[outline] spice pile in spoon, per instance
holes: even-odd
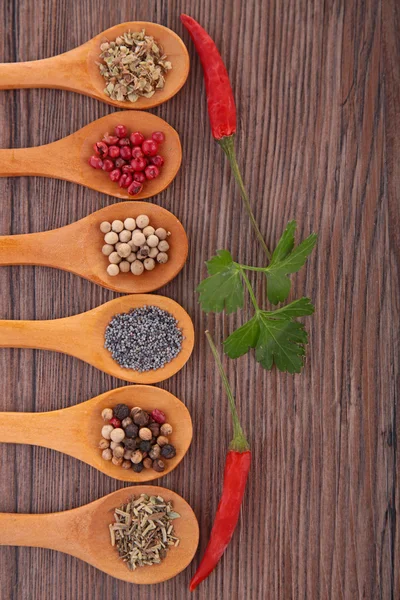
[[[140,131],[129,133],[126,125],[120,124],[115,127],[113,134],[105,133],[102,139],[94,144],[94,154],[89,159],[89,164],[92,168],[108,172],[110,179],[122,188],[126,188],[130,195],[136,195],[141,192],[146,181],[154,179],[159,176],[160,170],[164,163],[164,159],[159,153],[159,145],[163,143],[165,139],[164,133],[160,131],[153,132],[151,138],[146,138]]]

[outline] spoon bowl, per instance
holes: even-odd
[[[62,269],[74,273],[108,289],[125,294],[151,292],[163,286],[173,279],[183,267],[188,254],[188,240],[183,226],[175,216],[165,209],[154,204],[143,202],[123,202],[110,205],[74,223],[55,230],[31,234],[6,236],[0,236],[0,265],[39,265]],[[106,270],[109,263],[108,258],[102,254],[101,249],[104,243],[104,235],[100,230],[100,224],[104,221],[124,220],[128,217],[136,217],[141,214],[147,214],[154,228],[163,227],[172,234],[168,239],[170,246],[168,263],[158,265],[151,271],[144,271],[142,275],[136,276],[131,273],[121,273],[113,277],[109,275]]]
[[[178,133],[162,119],[150,113],[134,111],[114,112],[92,122],[70,135],[49,144],[30,148],[8,149],[0,149],[0,177],[11,176],[42,176],[65,180],[80,184],[97,191],[122,199],[137,200],[154,196],[166,188],[175,177],[181,165],[182,151]],[[159,149],[165,160],[157,178],[146,181],[141,192],[134,196],[129,195],[126,189],[119,187],[118,183],[111,181],[108,173],[91,167],[88,163],[90,156],[94,154],[93,145],[102,138],[106,132],[112,132],[117,124],[125,124],[129,131],[140,131],[147,137],[151,137],[152,132],[159,131],[164,132],[165,140]]]
[[[86,505],[64,512],[45,514],[20,514],[0,513],[1,545],[38,547],[56,550],[75,556],[111,576],[131,583],[142,584],[155,584],[171,579],[187,567],[193,558],[197,548],[199,539],[199,527],[195,514],[187,502],[176,493],[163,487],[138,485],[121,489]],[[142,493],[150,495],[160,495],[166,501],[172,501],[174,510],[181,516],[173,521],[176,536],[181,540],[179,546],[170,548],[165,559],[158,565],[146,566],[130,571],[124,562],[119,558],[117,550],[111,546],[110,539],[109,526],[114,520],[113,516],[114,510],[125,503],[133,496],[137,497]]]
[[[193,324],[188,314],[178,303],[167,297],[156,295],[137,294],[117,298],[84,313],[69,317],[46,321],[0,320],[0,347],[27,348],[43,349],[61,352],[76,357],[113,376],[130,382],[146,384],[160,382],[172,376],[182,368],[189,358],[193,349],[194,341],[194,333]],[[114,316],[147,305],[156,306],[172,314],[176,319],[183,334],[182,348],[178,355],[163,367],[156,370],[140,372],[120,367],[113,359],[110,352],[104,347],[104,338],[106,327]]]
[[[192,439],[192,421],[188,410],[180,400],[165,390],[150,386],[139,385],[121,387],[107,392],[80,404],[60,410],[38,413],[0,412],[0,442],[36,445],[63,452],[86,463],[107,475],[119,480],[133,483],[149,481],[162,477],[176,468],[186,454]],[[127,470],[103,459],[98,445],[101,438],[101,430],[104,424],[101,414],[104,408],[112,408],[120,403],[124,403],[131,407],[138,406],[149,412],[156,408],[160,409],[167,415],[167,419],[174,430],[170,440],[176,449],[176,456],[165,461],[165,470],[161,473],[148,468],[139,473],[134,472],[132,468]]]
[[[189,57],[187,49],[180,37],[170,29],[155,23],[138,21],[119,24],[104,31],[82,45],[63,54],[42,60],[14,63],[6,63],[0,64],[0,89],[45,88],[63,89],[83,94],[94,98],[118,108],[139,110],[152,108],[168,100],[178,92],[186,81],[189,71]],[[110,98],[104,93],[105,81],[101,75],[97,63],[101,62],[100,55],[100,47],[103,42],[115,40],[118,36],[128,31],[141,31],[143,28],[148,34],[153,36],[161,45],[172,64],[172,69],[166,75],[164,88],[158,91],[150,98],[141,97],[135,102],[117,101]]]

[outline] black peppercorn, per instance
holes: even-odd
[[[157,459],[153,461],[153,469],[158,472],[161,472],[165,470],[165,464],[162,459]]]
[[[172,458],[176,455],[176,451],[174,446],[170,444],[165,444],[161,449],[161,454],[164,458],[168,459]]]
[[[138,426],[133,423],[130,423],[125,429],[125,435],[130,438],[136,438],[138,435],[139,430]]]
[[[130,415],[130,410],[128,406],[124,404],[117,404],[113,409],[113,413],[114,417],[115,417],[121,421]]]
[[[123,441],[123,443],[124,447],[128,450],[136,450],[137,448],[136,442],[135,439],[125,437]]]
[[[140,427],[146,426],[148,424],[149,420],[149,416],[147,412],[143,410],[140,409],[135,412],[132,416],[134,423]]]
[[[140,444],[139,449],[143,452],[149,452],[151,448],[151,442],[149,441],[142,440]]]
[[[154,422],[148,425],[148,427],[151,431],[154,437],[157,438],[160,434],[160,427],[158,423]]]
[[[143,441],[140,437],[136,437],[135,439],[136,449],[139,449],[140,447],[141,442]]]
[[[139,473],[143,470],[144,467],[142,462],[140,462],[140,463],[132,465],[133,471]]]

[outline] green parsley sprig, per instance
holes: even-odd
[[[234,261],[229,250],[221,250],[206,263],[209,276],[200,283],[197,289],[201,306],[205,312],[220,312],[224,310],[228,314],[244,307],[245,290],[249,294],[255,313],[251,319],[232,333],[224,342],[225,353],[232,358],[237,358],[245,354],[251,349],[255,349],[256,360],[266,369],[271,369],[274,363],[281,372],[299,373],[304,365],[305,347],[309,339],[304,325],[296,318],[313,314],[314,307],[309,298],[301,298],[272,311],[260,309],[254,292],[246,272],[253,271],[262,273],[265,277],[268,300],[274,305],[284,302],[289,295],[291,287],[291,279],[287,276],[300,270],[315,246],[317,239],[316,234],[312,234],[295,247],[296,221],[290,221],[274,250],[267,266],[259,267],[244,265]]]

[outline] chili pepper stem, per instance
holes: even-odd
[[[212,352],[214,356],[229,402],[233,425],[234,435],[229,447],[231,450],[239,452],[245,452],[249,450],[249,445],[241,426],[238,415],[233,394],[228,381],[226,374],[224,370],[216,347],[209,331],[206,331],[205,333]]]
[[[251,207],[249,198],[245,188],[237,161],[234,145],[234,134],[223,137],[217,141],[224,151],[230,163],[234,176],[239,187],[244,204],[254,230],[256,235],[264,250],[268,258],[271,259],[271,254],[265,242],[257,223]]]

